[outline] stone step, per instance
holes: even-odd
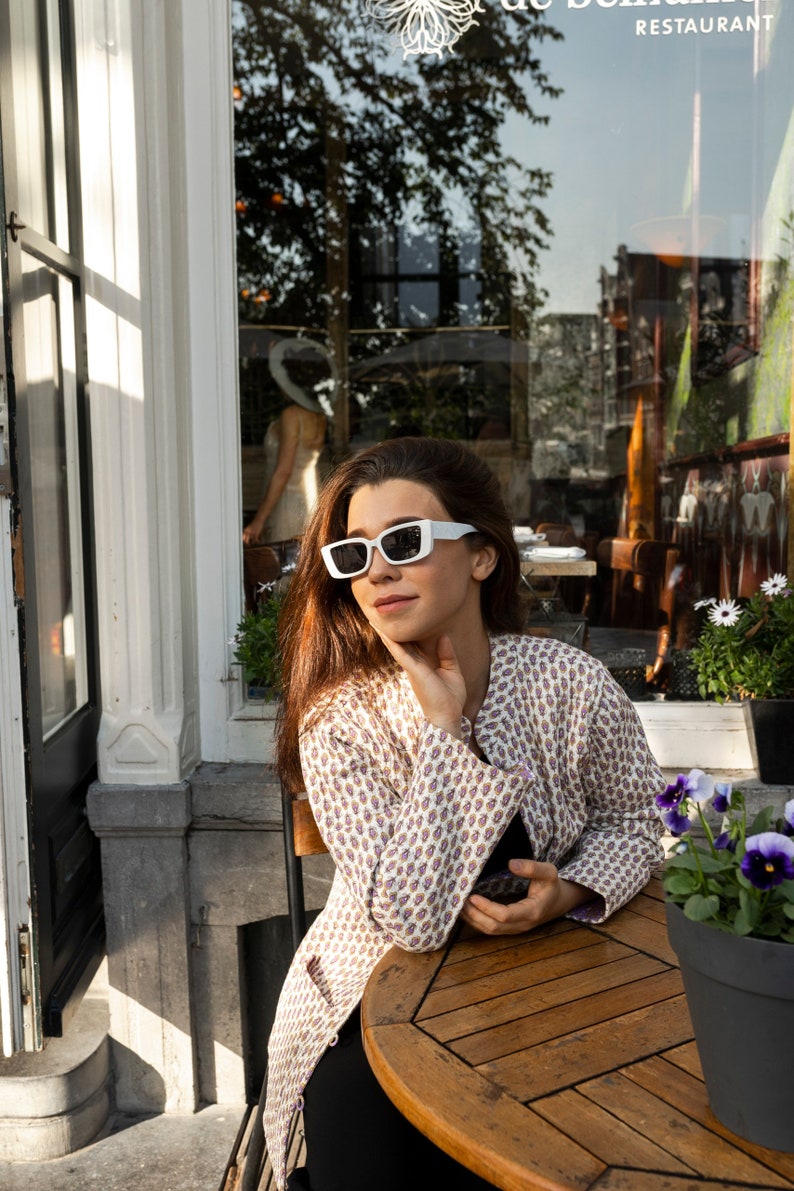
[[[47,1039],[44,1050],[38,1053],[21,1053],[8,1058],[0,1058],[0,1161],[15,1162],[46,1161],[73,1153],[96,1138],[106,1123],[112,1104],[107,977],[107,964],[104,960],[67,1027],[63,1037]]]

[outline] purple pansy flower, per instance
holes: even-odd
[[[676,807],[663,812],[661,816],[663,822],[673,836],[679,836],[688,831],[691,827],[691,820],[685,815],[680,812]]]
[[[672,784],[668,784],[664,792],[656,796],[655,800],[658,806],[663,808],[670,809],[677,807],[683,799],[685,794],[683,783],[685,780],[684,775],[679,775],[677,782]]]
[[[794,879],[794,840],[778,832],[765,832],[746,839],[746,850],[741,862],[741,870],[750,883],[757,888],[764,890],[770,889],[784,881]]]
[[[669,784],[663,793],[656,796],[656,804],[664,809],[669,810],[677,808],[685,798],[689,798],[696,802],[706,801],[712,796],[714,789],[714,779],[703,771],[699,769],[692,769],[688,775],[679,774],[675,783]]]
[[[784,808],[784,817],[785,821],[784,832],[788,835],[794,835],[794,799],[787,801]]]
[[[724,831],[714,839],[714,845],[717,850],[726,849],[734,853],[736,849],[736,841],[732,839],[728,831]]]
[[[717,782],[715,785],[715,794],[712,803],[714,810],[718,813],[724,813],[728,810],[731,801],[732,787],[731,783],[727,782]]]

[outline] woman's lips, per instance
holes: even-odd
[[[380,614],[398,611],[414,601],[416,597],[408,596],[392,595],[394,596],[384,597],[374,603],[375,610]]]

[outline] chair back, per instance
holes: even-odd
[[[249,612],[255,608],[257,601],[257,596],[260,586],[272,584],[281,576],[281,563],[275,551],[268,545],[255,545],[249,547],[245,547],[243,551],[243,564],[244,586],[246,608]]]
[[[321,836],[306,793],[302,792],[295,796],[289,796],[292,810],[293,838],[293,847],[297,857],[301,857],[326,853],[328,850]]]
[[[572,525],[559,523],[542,522],[536,526],[536,532],[546,534],[546,544],[553,547],[575,547],[579,545],[579,539]]]
[[[610,623],[615,624],[622,598],[624,603],[627,593],[631,605],[632,627],[642,628],[650,607],[657,633],[656,656],[652,669],[651,680],[657,676],[663,664],[671,637],[675,598],[674,571],[681,549],[670,542],[648,539],[607,538],[598,543],[597,560],[602,567],[612,570],[612,581],[610,607]],[[630,576],[630,591],[626,592]]]
[[[292,947],[296,950],[306,931],[306,916],[301,857],[326,853],[328,850],[320,834],[306,792],[292,793],[282,782],[281,787],[283,818],[285,865],[287,889],[288,909]]]

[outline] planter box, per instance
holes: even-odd
[[[756,770],[742,704],[734,703],[721,705],[713,702],[653,701],[637,703],[636,709],[645,730],[650,748],[661,768],[685,771],[696,766],[708,771]]]

